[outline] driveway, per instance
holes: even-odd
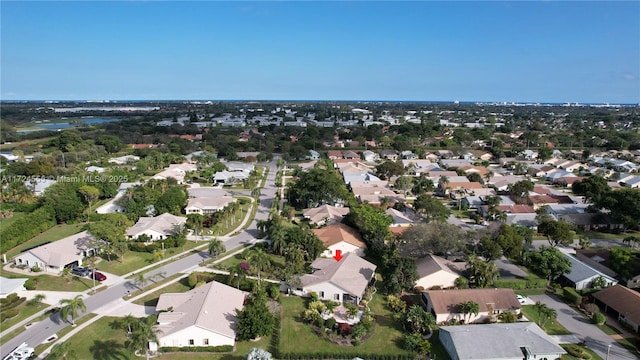
[[[508,279],[521,278],[525,278],[529,275],[525,271],[521,269],[517,266],[509,261],[504,255],[502,258],[494,261],[494,265],[495,264],[499,272],[500,278]]]
[[[612,345],[609,353],[609,360],[636,360],[639,358],[621,346],[596,326],[589,321],[555,296],[545,295],[532,295],[528,297],[535,301],[539,301],[556,310],[558,315],[557,321],[574,334],[581,340],[585,341],[586,345],[595,352],[603,359],[607,359],[607,349],[608,345]]]

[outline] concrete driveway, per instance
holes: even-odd
[[[608,359],[613,360],[636,360],[639,358],[621,346],[613,339],[585,318],[555,296],[547,295],[532,295],[528,297],[535,302],[539,301],[556,310],[558,315],[557,321],[570,331],[575,334],[577,338],[585,342],[587,346],[595,352],[603,359],[607,359],[607,349],[610,344],[611,346]]]

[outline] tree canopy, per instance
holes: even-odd
[[[432,253],[438,255],[442,255],[451,252],[456,252],[464,250],[470,241],[467,233],[458,226],[442,222],[431,222],[426,224],[417,224],[407,229],[400,237],[398,244],[398,248],[401,255],[414,258],[418,258]]]
[[[314,168],[306,172],[301,173],[297,181],[289,187],[287,196],[292,205],[297,209],[315,207],[324,204],[328,204],[333,205],[337,203],[344,203],[349,197],[349,193],[343,181],[336,171],[329,169]]]

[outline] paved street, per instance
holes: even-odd
[[[612,338],[566,304],[554,296],[546,295],[532,295],[528,297],[534,301],[539,301],[556,310],[558,314],[557,321],[570,331],[574,333],[578,339],[585,341],[587,346],[599,355],[602,359],[606,359],[608,345],[612,345],[610,350],[609,357],[610,360],[636,360],[639,358],[628,351],[617,343]]]
[[[261,192],[260,199],[255,217],[247,228],[238,235],[230,238],[221,238],[224,242],[227,249],[232,249],[238,246],[255,241],[258,233],[256,224],[257,220],[267,220],[272,200],[276,191],[275,180],[276,170],[276,159],[268,164],[269,172],[265,185]],[[68,325],[68,323],[61,320],[57,313],[33,325],[26,330],[0,347],[0,356],[4,357],[21,343],[25,342],[33,347],[41,343]],[[84,301],[87,309],[86,313],[94,312],[108,304],[119,305],[123,297],[129,293],[140,289],[132,281],[121,279],[121,282],[113,284],[109,288],[94,295],[86,297]],[[149,278],[159,274],[167,277],[177,273],[187,273],[198,267],[202,261],[210,258],[208,252],[202,251],[160,267],[155,270],[145,273],[145,277]]]

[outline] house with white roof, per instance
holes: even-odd
[[[157,344],[151,342],[150,349],[157,350],[157,346],[186,347],[234,345],[236,336],[235,330],[236,310],[242,310],[245,298],[245,293],[227,285],[213,281],[184,293],[165,293],[160,295],[156,308],[159,313],[157,321],[157,328],[159,332]]]
[[[332,258],[319,258],[310,265],[315,271],[310,274],[306,274],[301,277],[301,287],[294,289],[293,292],[298,295],[307,296],[314,291],[318,295],[319,299],[336,301],[342,303],[348,303],[359,304],[363,297],[366,289],[372,282],[375,274],[376,266],[353,253],[347,253],[339,262]]]
[[[85,171],[90,172],[104,173],[106,169],[102,167],[94,166],[93,165],[86,168],[85,167]]]
[[[86,256],[91,256],[96,253],[98,244],[93,236],[86,231],[55,241],[43,244],[34,248],[25,251],[15,257],[15,265],[25,265],[29,267],[34,267],[36,266],[46,272],[55,273],[59,273],[66,267],[81,265]]]
[[[378,154],[374,152],[369,150],[365,150],[362,154],[364,161],[369,162],[374,162],[380,159]]]
[[[118,165],[122,165],[140,160],[140,156],[130,155],[126,155],[124,156],[111,158],[107,161],[110,163],[113,163]]]
[[[186,222],[186,218],[172,215],[173,214],[165,213],[155,217],[140,217],[134,226],[130,227],[126,232],[126,236],[130,239],[135,239],[143,235],[148,236],[150,240],[162,240],[182,229]]]
[[[237,199],[229,196],[223,196],[219,197],[205,197],[189,198],[187,206],[185,208],[185,214],[199,214],[201,215],[212,214],[224,208],[230,204],[237,201]]]
[[[531,322],[519,322],[517,323],[501,323],[477,325],[447,326],[441,326],[438,338],[452,360],[506,360],[559,359],[567,352],[558,345],[557,341],[547,334],[537,325]]]
[[[32,191],[35,196],[39,196],[43,194],[47,188],[57,183],[57,181],[53,179],[37,178],[37,177],[30,180],[24,181],[25,186]]]
[[[341,222],[344,216],[349,213],[349,207],[337,207],[326,204],[315,208],[303,209],[303,217],[308,220],[310,224],[314,224],[320,226],[327,224],[331,224],[337,222]]]

